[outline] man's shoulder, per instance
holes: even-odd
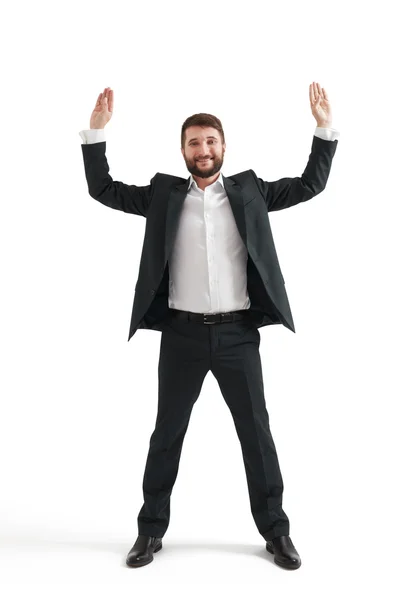
[[[166,183],[170,183],[179,184],[177,185],[184,183],[188,180],[188,177],[186,178],[169,174],[158,172],[154,176],[161,180],[162,180]]]
[[[250,175],[255,175],[254,171],[252,169],[248,169],[241,172],[231,175],[229,175],[229,178],[242,177],[246,177]]]
[[[247,170],[231,175],[228,176],[227,179],[230,179],[240,184],[242,184],[249,180],[249,179],[253,179],[257,177],[255,173],[252,169],[247,169]]]

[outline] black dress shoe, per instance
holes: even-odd
[[[162,538],[158,538],[144,535],[139,535],[134,545],[129,552],[126,559],[126,564],[131,567],[138,567],[146,565],[153,561],[153,552],[158,552],[162,547]]]
[[[266,548],[270,553],[274,554],[274,562],[278,565],[287,569],[298,569],[301,565],[301,559],[292,542],[288,534],[283,536],[279,536],[270,541],[267,541]]]

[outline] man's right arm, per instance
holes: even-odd
[[[105,155],[106,149],[106,142],[104,129],[89,129],[78,132],[84,142],[81,145],[83,155],[85,171],[89,195],[103,204],[111,208],[146,217],[148,212],[155,185],[155,175],[151,180],[150,185],[144,186],[128,185],[119,181],[114,181],[109,174],[109,166]]]

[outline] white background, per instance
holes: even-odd
[[[388,592],[394,585],[398,555],[398,358],[399,336],[398,235],[399,223],[398,78],[395,3],[245,2],[83,2],[63,6],[49,2],[21,3],[3,12],[2,56],[1,331],[1,403],[0,590],[8,600],[38,593],[41,598],[131,598],[140,591],[169,598],[254,592],[260,597],[326,599]],[[316,80],[327,90],[333,109],[333,127],[341,132],[326,190],[308,202],[269,215],[297,333],[280,326],[261,327],[261,352],[267,408],[285,485],[283,506],[290,520],[290,536],[303,561],[301,568],[291,573],[274,565],[251,515],[242,454],[230,413],[210,372],[192,414],[171,501],[171,519],[162,550],[148,567],[136,570],[125,568],[125,556],[137,538],[137,515],[143,503],[142,482],[149,441],[156,419],[160,331],[140,330],[127,342],[146,219],[105,207],[88,195],[79,131],[87,128],[98,95],[107,85],[115,91],[114,115],[106,128],[107,154],[112,179],[145,186],[157,171],[189,177],[180,150],[181,123],[194,112],[209,112],[221,118],[227,143],[223,172],[226,176],[251,168],[265,181],[301,175],[306,165],[316,124],[309,105],[309,84]]]

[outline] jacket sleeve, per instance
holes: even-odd
[[[130,213],[146,217],[148,212],[152,197],[154,192],[156,175],[151,180],[150,184],[145,186],[128,185],[120,181],[114,181],[109,174],[109,166],[105,155],[106,147],[106,141],[101,142],[81,144],[83,156],[85,172],[88,188],[89,195],[96,200],[108,207]]]
[[[328,179],[331,167],[332,161],[336,151],[338,140],[330,141],[326,140],[314,135],[313,137],[312,146],[307,165],[301,177],[283,178],[271,182],[265,181],[260,178],[251,170],[260,191],[266,203],[269,212],[280,210],[291,207],[308,200],[317,195],[324,190]]]

